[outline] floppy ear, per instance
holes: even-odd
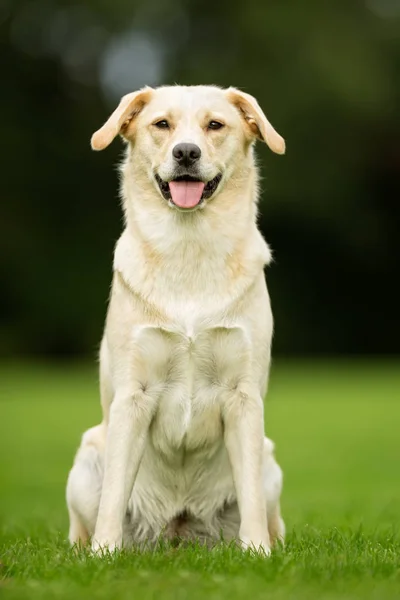
[[[92,135],[91,142],[91,149],[99,151],[105,149],[114,139],[142,109],[149,100],[153,90],[149,86],[137,91],[123,96],[118,106],[103,126]]]
[[[280,154],[285,154],[285,141],[276,131],[266,117],[258,103],[254,97],[248,94],[234,88],[229,88],[227,91],[229,101],[239,110],[249,129],[253,137],[255,137],[266,143],[273,152]]]

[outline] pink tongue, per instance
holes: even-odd
[[[199,204],[205,185],[203,182],[191,181],[171,181],[169,184],[172,199],[175,205],[182,208],[192,208]]]

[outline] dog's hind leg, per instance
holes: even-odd
[[[271,545],[278,541],[283,543],[285,535],[285,526],[280,511],[280,499],[282,490],[283,478],[282,470],[276,461],[274,455],[274,444],[269,438],[265,438],[264,445],[264,486],[267,508],[267,517],[268,529]]]
[[[273,546],[277,542],[284,543],[285,533],[285,525],[280,513],[280,508],[279,503],[274,507],[273,511],[268,514],[268,527],[271,544]]]
[[[83,436],[81,445],[75,458],[74,464],[69,474],[66,493],[68,509],[70,519],[69,540],[72,544],[85,544],[94,532],[99,506],[103,473],[104,440],[105,436],[103,424],[87,431]]]
[[[73,466],[68,477],[67,490],[67,502],[70,522],[69,537],[71,544],[80,543],[85,544],[94,533],[99,508],[104,468],[104,459],[106,435],[106,428],[109,416],[109,409],[113,397],[113,393],[109,369],[109,362],[106,341],[103,337],[100,350],[100,393],[103,412],[103,423],[90,429],[84,433],[80,447],[76,455]]]
[[[68,537],[71,545],[86,545],[89,539],[89,534],[79,515],[70,507],[68,507],[69,518],[70,524]]]

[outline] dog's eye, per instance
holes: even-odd
[[[160,129],[169,129],[169,124],[167,120],[164,119],[159,121],[155,123],[154,122],[154,127],[155,126]]]
[[[221,129],[224,125],[217,121],[214,120],[210,121],[208,125],[208,129],[215,130]]]

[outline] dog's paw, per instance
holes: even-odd
[[[111,540],[93,539],[91,545],[91,552],[99,556],[103,556],[106,554],[112,554],[117,550],[121,549],[122,545],[121,541],[115,540]]]
[[[240,542],[242,550],[250,551],[266,557],[270,556],[271,552],[271,547],[269,541],[265,540],[254,540],[249,538],[245,536],[241,536]]]

